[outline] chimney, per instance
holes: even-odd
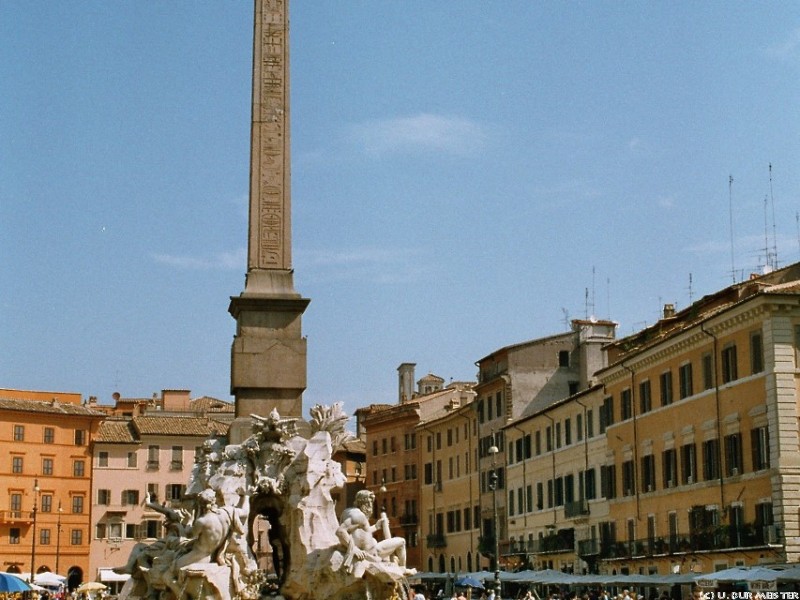
[[[664,304],[663,313],[663,318],[666,319],[671,318],[675,316],[675,305],[671,303]]]
[[[399,395],[398,402],[401,404],[412,399],[414,397],[415,363],[403,363],[398,367],[399,387]]]

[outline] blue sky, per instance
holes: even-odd
[[[303,0],[291,3],[292,185],[295,286],[311,302],[302,324],[309,341],[309,374],[305,405],[343,401],[348,411],[372,402],[395,402],[398,364],[416,361],[418,378],[430,371],[449,379],[473,379],[476,360],[503,346],[564,331],[566,316],[613,318],[624,336],[656,320],[664,302],[679,306],[732,283],[765,264],[765,247],[776,247],[779,266],[800,260],[800,110],[800,2],[544,2]],[[0,387],[74,391],[110,402],[112,392],[144,397],[168,387],[229,399],[230,346],[235,327],[227,302],[243,290],[246,250],[252,34],[252,2],[139,2],[6,0],[0,4],[0,350]]]

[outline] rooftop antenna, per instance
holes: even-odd
[[[585,312],[584,319],[588,320],[589,316],[589,288],[585,288],[585,299],[584,297]]]
[[[689,297],[689,304],[691,305],[693,302],[693,276],[691,272],[689,274],[689,283],[688,287]]]
[[[796,212],[796,223],[798,242],[798,248],[800,251],[800,212]]]
[[[769,244],[768,231],[768,198],[765,194],[764,201],[764,225],[765,229],[764,233],[765,237],[765,272],[770,272],[772,265],[771,256],[771,252]]]
[[[593,264],[592,271],[592,282],[591,305],[591,316],[595,317],[597,312],[595,300],[596,284],[596,269]]]
[[[729,176],[729,206],[730,228],[731,257],[731,269],[733,284],[737,283],[736,282],[735,259],[734,248],[734,224],[733,219],[732,196],[732,186],[734,179],[731,174]]]
[[[772,180],[772,166],[770,161],[769,166],[770,196],[772,208],[773,243],[773,250],[772,254],[773,262],[773,267],[776,271],[778,268],[777,242],[776,229],[775,209]]]
[[[606,282],[607,288],[606,292],[607,296],[607,305],[608,319],[611,320],[612,312],[611,314],[610,297],[610,279],[608,276]],[[800,233],[799,235],[799,241],[800,239]]]
[[[569,312],[566,308],[562,307],[561,310],[563,314],[563,320],[565,325],[565,329],[569,329],[570,325],[570,317]]]

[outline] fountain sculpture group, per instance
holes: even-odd
[[[354,506],[346,509],[338,520],[332,492],[343,487],[345,480],[340,464],[332,458],[335,451],[350,437],[345,428],[347,417],[338,403],[332,407],[314,406],[309,423],[281,418],[275,410],[268,418],[252,416],[253,434],[242,443],[227,445],[220,439],[208,439],[197,456],[184,498],[177,507],[148,503],[151,508],[165,514],[165,536],[148,545],[140,544],[133,550],[126,565],[116,570],[131,575],[120,596],[120,600],[254,600],[264,593],[264,582],[253,552],[253,522],[259,514],[269,521],[269,537],[279,592],[287,600],[351,600],[367,598],[377,600],[407,597],[406,576],[414,573],[405,566],[405,539],[391,536],[385,513],[373,525],[369,522],[375,496],[367,489],[357,493]]]

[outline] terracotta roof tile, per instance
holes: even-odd
[[[222,423],[207,418],[197,417],[171,416],[163,415],[161,416],[145,416],[133,417],[133,425],[139,435],[179,435],[204,437],[218,432]]]
[[[233,403],[207,396],[202,396],[191,401],[190,406],[191,410],[197,412],[235,412],[235,407]]]
[[[102,412],[79,405],[54,401],[40,401],[0,398],[0,410],[6,410],[41,413],[68,415],[91,417],[102,417],[106,415]]]
[[[95,442],[106,443],[138,443],[139,441],[134,430],[132,430],[131,423],[129,419],[123,420],[107,420],[102,422],[98,431],[94,439]]]

